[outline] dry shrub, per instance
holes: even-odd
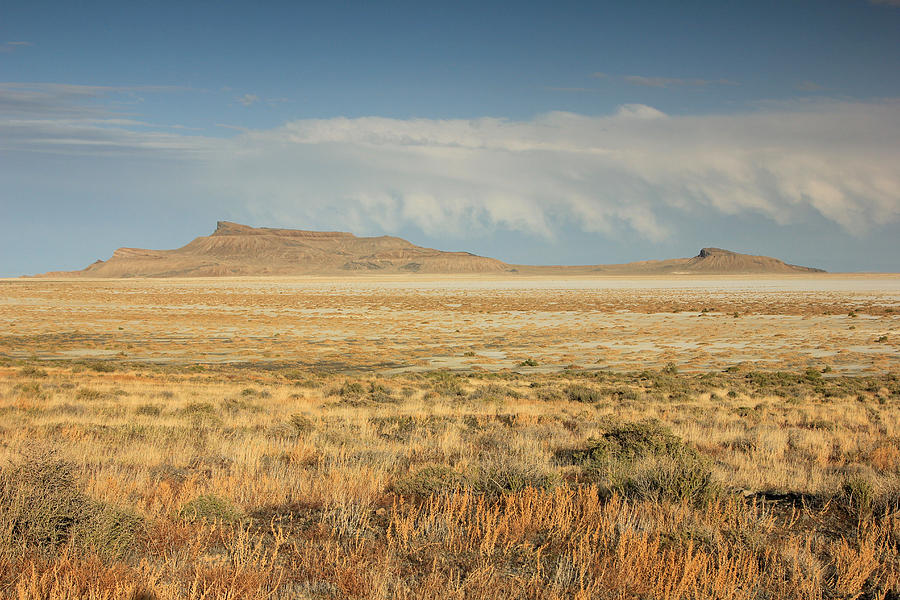
[[[599,390],[582,384],[569,385],[565,390],[565,395],[570,401],[584,403],[595,403],[603,400],[603,394]]]
[[[38,400],[45,400],[47,396],[42,387],[38,382],[34,381],[35,382],[19,383],[13,386],[12,390],[13,394],[23,399]]]
[[[900,449],[894,444],[882,444],[873,449],[869,455],[869,461],[873,467],[881,471],[896,472],[900,466]]]
[[[134,514],[90,499],[82,492],[77,480],[74,465],[58,459],[54,453],[45,451],[33,451],[23,455],[22,460],[3,469],[0,474],[0,548],[12,551],[38,550],[48,551],[70,543],[80,547],[91,548],[104,555],[114,557],[123,556],[132,546],[142,526],[142,520]]]
[[[390,491],[399,494],[407,495],[428,496],[432,494],[451,492],[457,489],[467,487],[469,483],[468,478],[463,474],[447,466],[438,464],[427,465],[408,475],[395,480],[390,487]]]
[[[3,469],[0,474],[0,543],[7,549],[27,547],[54,548],[68,541],[76,524],[89,518],[91,509],[90,502],[78,488],[73,465],[57,459],[52,452],[32,452],[24,455],[22,460]]]
[[[717,493],[710,466],[700,454],[663,426],[654,422],[616,424],[610,430],[599,437],[590,438],[579,448],[562,450],[556,454],[562,461],[581,466],[583,475],[605,483],[609,490],[644,499],[705,502],[713,498]]]
[[[572,462],[586,466],[601,466],[610,461],[630,461],[646,457],[669,456],[696,456],[698,452],[684,444],[682,440],[663,426],[655,422],[640,422],[615,425],[599,437],[592,437],[581,447],[567,452],[563,450],[563,455],[568,454]]]
[[[242,511],[228,500],[214,495],[201,495],[184,504],[179,511],[179,515],[184,519],[190,522],[204,521],[225,522],[234,522],[240,520],[243,515]]]
[[[870,472],[851,475],[845,478],[838,496],[850,513],[862,517],[887,515],[900,509],[900,482],[895,478],[884,479],[875,476]]]
[[[501,454],[492,454],[483,458],[473,468],[470,476],[471,486],[474,491],[489,494],[504,494],[518,492],[528,488],[543,489],[550,489],[558,482],[558,477],[545,469],[536,461],[521,456]]]

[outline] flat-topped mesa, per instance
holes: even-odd
[[[124,277],[199,277],[333,274],[361,271],[376,273],[494,273],[507,271],[511,268],[505,262],[466,253],[448,252],[418,246],[400,238],[388,236],[360,237],[344,232],[327,232],[255,227],[220,220],[211,235],[198,237],[181,247],[170,250],[151,250],[129,247],[117,249],[109,260],[96,263],[80,271],[67,273],[53,273],[54,276]]]
[[[736,255],[737,253],[724,249],[711,247],[701,249],[697,257],[700,258],[706,258],[715,255]]]
[[[224,236],[273,235],[287,237],[306,239],[352,239],[357,237],[353,234],[345,232],[327,232],[259,227],[259,228],[226,221],[218,221],[216,230],[210,236]]]

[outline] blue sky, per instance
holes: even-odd
[[[441,249],[465,249],[513,262],[586,264],[687,256],[709,244],[836,270],[900,270],[900,1],[817,0],[808,2],[458,3],[234,3],[8,2],[0,6],[0,222],[0,276],[82,267],[122,246],[177,247],[226,219],[257,225],[346,230],[369,235],[388,233]]]

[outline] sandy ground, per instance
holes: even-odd
[[[672,362],[686,371],[720,369],[740,363],[755,363],[755,368],[792,370],[830,366],[835,373],[882,372],[900,369],[900,275],[862,275],[679,277],[590,277],[562,279],[504,276],[408,276],[333,278],[327,277],[134,280],[0,280],[0,356],[196,363],[264,361],[337,371],[460,368],[554,370],[569,366],[623,370],[657,367]],[[519,366],[530,358],[537,366]]]

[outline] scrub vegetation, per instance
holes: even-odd
[[[8,360],[0,366],[0,598],[224,599],[229,598],[585,598],[898,598],[900,585],[900,378],[895,374],[853,377],[810,369],[799,372],[759,372],[736,368],[700,375],[669,368],[631,373],[579,370],[436,371],[386,376],[338,373],[279,366],[159,366],[104,362]]]

